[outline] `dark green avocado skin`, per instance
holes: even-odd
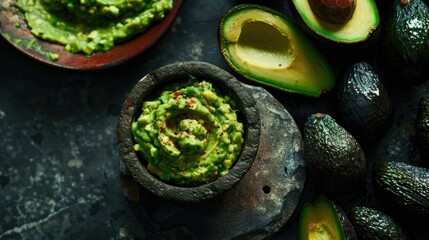
[[[304,156],[310,176],[314,179],[319,190],[329,194],[342,194],[350,190],[350,186],[357,185],[363,182],[363,178],[366,166],[365,155],[361,147],[355,138],[341,126],[328,114],[317,113],[309,116],[304,124],[304,131],[303,135],[304,147]]]
[[[394,219],[380,211],[367,207],[360,206],[356,206],[351,208],[348,215],[351,222],[356,232],[360,239],[365,240],[405,240],[406,236],[404,232],[400,226],[394,221]]]
[[[337,90],[338,112],[338,118],[342,125],[355,137],[359,140],[361,144],[365,143],[370,144],[374,143],[382,137],[387,132],[391,125],[393,112],[388,92],[380,80],[379,75],[369,63],[363,61],[354,63],[346,68],[342,79],[339,81]]]
[[[387,69],[386,73],[389,74],[391,79],[394,79],[395,83],[405,86],[410,85],[416,85],[424,82],[429,79],[429,9],[423,0],[408,0],[409,2],[404,4],[407,0],[395,0],[392,8],[387,17],[384,49],[383,47]]]
[[[404,210],[401,212],[406,212],[414,214],[424,215],[429,213],[429,169],[415,166],[400,162],[383,162],[375,173],[375,180],[378,187],[380,188],[383,198],[390,201],[399,206],[398,210]]]
[[[417,142],[421,155],[426,158],[429,158],[429,96],[425,96],[427,97],[422,98],[419,104],[418,112],[417,117],[417,132],[416,134],[417,138]],[[425,165],[427,165],[427,161]]]
[[[344,235],[344,240],[358,240],[355,230],[347,215],[341,207],[337,204],[333,203],[333,206],[335,210],[337,213]]]

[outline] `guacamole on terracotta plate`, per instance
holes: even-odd
[[[181,185],[197,185],[209,182],[228,173],[240,153],[242,148],[244,131],[243,124],[238,121],[236,111],[236,104],[231,97],[222,95],[208,81],[198,81],[192,78],[187,82],[178,84],[165,90],[155,99],[143,102],[141,114],[131,127],[136,143],[134,147],[148,163],[147,168],[150,172],[156,175],[162,180]]]
[[[156,22],[162,20],[167,12],[172,9],[172,0],[17,0],[18,7],[24,12],[26,20],[33,34],[37,37],[64,45],[66,50],[73,53],[82,52],[88,55],[94,52],[107,51],[113,48],[115,43],[123,41],[143,31]]]

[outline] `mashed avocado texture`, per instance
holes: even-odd
[[[94,52],[107,51],[114,47],[115,43],[126,40],[132,36],[143,31],[156,22],[162,20],[167,12],[172,9],[172,0],[17,0],[17,5],[24,12],[26,20],[34,35],[43,39],[65,45],[66,50],[73,53],[82,52],[88,55]]]
[[[158,98],[148,101],[144,101],[142,105],[142,113],[131,126],[135,141],[135,151],[141,153],[143,159],[148,162],[147,169],[161,179],[180,185],[198,185],[209,182],[227,173],[236,160],[242,149],[244,129],[243,124],[238,121],[235,108],[236,104],[231,97],[221,95],[213,88],[211,83],[206,81],[198,81],[192,78],[187,82],[175,85],[162,92]]]

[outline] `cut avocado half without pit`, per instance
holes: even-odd
[[[219,31],[220,49],[229,66],[236,72],[247,79],[288,92],[292,92],[309,96],[318,97],[324,92],[331,90],[335,84],[335,76],[330,66],[308,38],[301,32],[299,28],[284,15],[274,10],[264,6],[252,4],[242,4],[231,9],[220,20]]]
[[[356,1],[356,6],[352,16],[349,20],[344,23],[339,24],[327,22],[316,15],[310,7],[309,1],[305,0],[291,0],[298,16],[298,20],[313,36],[337,43],[350,44],[362,42],[368,40],[378,27],[380,23],[380,19],[378,10],[374,0],[362,0]]]

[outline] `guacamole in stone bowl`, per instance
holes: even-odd
[[[152,173],[157,175],[162,180],[174,182],[175,184],[188,186],[204,184],[227,174],[241,152],[243,141],[244,129],[243,125],[238,119],[235,101],[229,96],[224,96],[216,90],[211,82],[196,79],[191,75],[189,80],[168,87],[156,98],[142,102],[142,113],[132,124],[131,128],[135,142],[134,149],[141,154],[144,160],[148,161],[147,169]]]
[[[194,202],[213,198],[235,185],[244,175],[250,167],[255,157],[259,143],[260,127],[259,113],[253,98],[244,88],[240,82],[227,72],[213,65],[202,62],[182,62],[165,66],[149,74],[140,80],[128,95],[121,111],[117,130],[121,160],[134,179],[144,188],[154,194],[170,200]]]

